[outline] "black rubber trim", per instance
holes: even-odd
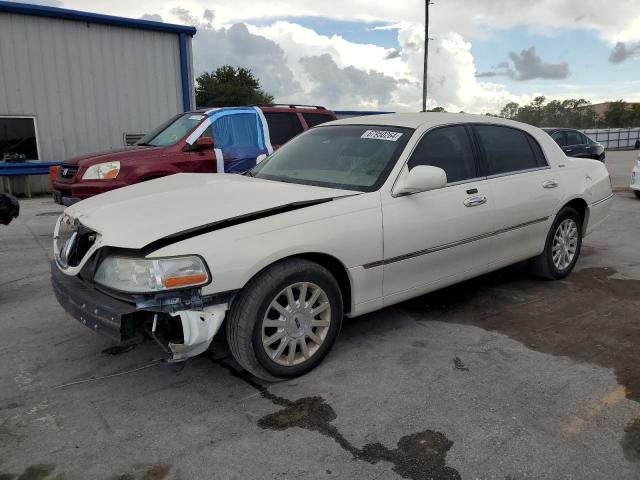
[[[290,203],[285,205],[246,214],[218,221],[181,231],[159,239],[152,242],[146,245],[141,249],[144,255],[169,245],[202,235],[225,228],[260,219],[332,201],[335,199],[333,198],[320,199]]]
[[[505,228],[484,234],[460,240],[418,251],[405,254],[387,259],[364,264],[363,268],[368,269],[385,265],[436,252],[462,245],[483,239],[542,222],[547,221],[549,217],[544,217],[517,225]]]

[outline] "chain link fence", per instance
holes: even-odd
[[[605,129],[592,129],[580,130],[587,136],[603,145],[608,150],[640,149],[640,128],[609,128]]]

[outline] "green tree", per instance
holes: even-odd
[[[632,127],[636,127],[640,126],[640,104],[637,103],[633,105],[630,116],[631,116],[630,120],[630,124]]]
[[[584,99],[569,99],[561,101],[555,100],[549,102],[545,104],[546,100],[544,96],[535,97],[529,105],[521,106],[514,102],[510,102],[504,106],[500,113],[501,117],[507,118],[542,127],[565,127],[581,129],[590,128],[594,127],[596,123],[596,114],[588,101]]]
[[[446,111],[444,107],[438,106],[431,109],[427,110],[427,112],[433,112],[446,113]]]
[[[225,65],[211,72],[206,72],[196,78],[196,104],[201,107],[241,106],[246,105],[268,104],[273,102],[273,97],[262,90],[258,79],[256,79],[250,70],[242,67],[238,68],[229,65]]]
[[[604,115],[605,122],[608,127],[629,127],[632,121],[633,110],[629,109],[627,103],[623,100],[618,100],[610,103],[608,108]]]
[[[519,113],[520,109],[520,105],[515,102],[508,102],[503,108],[500,113],[500,116],[507,119],[516,119]]]

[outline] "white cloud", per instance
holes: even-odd
[[[468,38],[488,36],[492,30],[524,27],[551,34],[557,31],[569,29],[585,29],[597,31],[601,38],[612,44],[618,41],[628,42],[640,40],[640,0],[617,0],[611,5],[605,5],[599,0],[483,0],[479,1],[465,0],[447,0],[431,6],[431,24],[435,31],[443,30],[439,26],[446,25],[445,31],[454,31]],[[390,2],[363,0],[324,0],[320,2],[313,0],[271,0],[267,2],[258,1],[216,0],[215,7],[217,21],[228,24],[255,19],[311,15],[343,20],[381,21],[391,23],[421,21],[424,15],[424,2],[415,0],[397,0]],[[185,2],[170,2],[174,6],[180,6],[196,11],[209,7],[209,0],[189,0]]]
[[[613,45],[618,41],[629,42],[640,41],[640,0],[618,0],[605,4],[598,0],[446,0],[431,6],[431,24],[435,32],[442,29],[438,26],[446,25],[446,31],[454,31],[469,39],[489,35],[492,30],[523,27],[546,33],[574,28],[594,30],[606,41]],[[112,0],[100,3],[99,10],[104,13],[137,17],[149,12],[157,13],[167,20],[171,9],[178,7],[198,13],[213,7],[218,25],[228,25],[253,19],[278,18],[297,16],[319,16],[341,20],[381,21],[390,23],[423,21],[424,2],[415,0],[397,0],[393,2],[364,0],[280,0],[260,1],[217,0],[214,4],[209,0],[171,0],[160,2],[156,0],[139,0],[133,4],[128,0]],[[97,3],[84,0],[64,0],[64,7],[88,10],[94,10]]]
[[[424,31],[422,25],[413,23],[402,23],[395,26],[398,32],[399,54],[388,58],[393,49],[350,42],[337,35],[330,37],[320,35],[310,29],[288,22],[277,22],[271,26],[263,27],[249,26],[250,31],[274,41],[284,50],[290,67],[306,94],[321,95],[322,90],[317,85],[322,85],[327,94],[323,96],[332,108],[376,108],[388,110],[418,110],[421,104]],[[449,32],[440,35],[430,44],[429,107],[440,105],[452,111],[464,110],[470,112],[497,112],[508,100],[527,101],[529,97],[512,95],[501,85],[480,81],[475,77],[476,71],[470,45],[458,33]],[[327,62],[326,80],[320,81],[305,68],[310,63],[302,59],[330,54],[333,64]],[[360,91],[355,87],[351,95],[342,93],[356,75],[365,83]],[[372,91],[377,91],[381,94],[375,98],[368,94]],[[381,76],[396,80],[390,83]],[[316,98],[304,101],[317,102]],[[342,81],[346,85],[334,85]],[[386,90],[381,92],[382,84]],[[320,71],[314,70],[316,76]]]
[[[263,88],[269,93],[281,100],[290,95],[295,95],[300,89],[300,84],[295,78],[287,63],[287,59],[284,52],[277,43],[264,37],[251,33],[244,24],[235,24],[228,28],[207,28],[201,27],[193,41],[194,68],[196,75],[228,64],[233,66],[250,68],[259,79]]]
[[[168,22],[191,22],[200,28],[194,40],[194,59],[197,70],[212,69],[225,63],[249,67],[257,74],[266,90],[275,95],[277,100],[310,103],[326,100],[332,108],[374,108],[400,110],[416,110],[420,107],[422,66],[422,37],[423,2],[414,0],[396,0],[392,3],[367,0],[283,0],[257,1],[217,0],[213,6],[209,0],[174,0],[162,1],[140,0],[133,4],[128,0],[113,0],[100,6],[101,12],[134,17],[152,13],[160,15]],[[640,0],[617,0],[608,7],[594,0],[447,0],[434,5],[431,10],[431,27],[435,40],[431,43],[429,84],[430,106],[440,105],[450,110],[462,110],[476,112],[497,111],[508,101],[528,102],[529,96],[513,96],[504,86],[478,77],[469,42],[503,29],[526,28],[547,36],[570,29],[587,29],[595,32],[613,48],[618,41],[630,45],[640,41]],[[264,25],[264,18],[282,18],[309,15],[344,20],[380,21],[398,27],[399,50],[351,42],[337,35],[325,36],[295,23],[281,21],[265,26],[255,26],[251,19],[260,19],[260,25]],[[341,88],[313,76],[312,69],[321,62],[346,84],[356,76],[366,83],[366,92],[380,92],[375,98],[368,93],[348,95]],[[64,0],[64,7],[92,10],[95,5],[84,0]],[[246,24],[245,30],[237,24]]]

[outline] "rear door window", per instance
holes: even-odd
[[[409,170],[419,165],[435,166],[443,169],[446,173],[448,183],[454,183],[478,177],[477,167],[470,139],[465,126],[454,126],[438,128],[429,132],[422,138],[408,162]]]
[[[334,119],[330,115],[318,113],[303,113],[302,115],[309,128],[316,126]]]
[[[565,132],[567,139],[567,145],[582,145],[586,143],[585,140],[586,140],[584,136],[579,132],[570,130],[565,131]]]
[[[264,113],[268,125],[270,138],[273,145],[283,145],[289,140],[303,131],[302,125],[296,113],[275,112],[271,113]]]
[[[567,145],[564,131],[557,131],[553,133],[552,132],[551,136],[554,141],[560,146],[562,147]]]
[[[524,132],[514,128],[491,125],[475,125],[475,129],[484,151],[489,170],[489,175],[495,175],[537,168],[542,165],[532,146],[535,141]]]

